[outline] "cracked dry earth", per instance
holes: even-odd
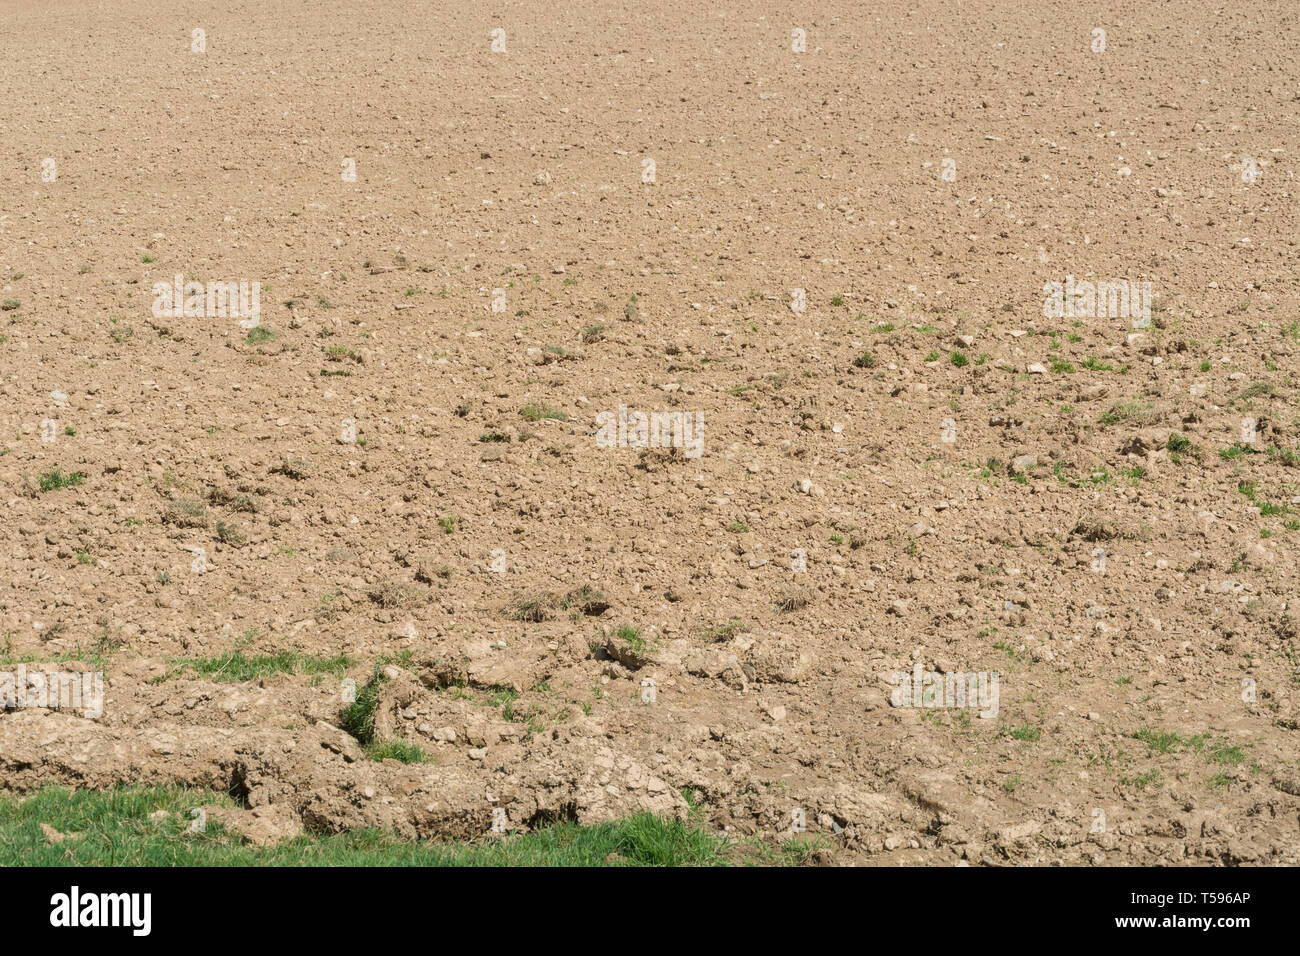
[[[1296,864],[1300,831],[1300,611],[1294,605],[1300,520],[1296,157],[1300,104],[1295,7],[1285,3],[970,3],[590,3],[237,2],[197,6],[0,0],[8,43],[1,85],[0,671],[104,672],[103,715],[31,706],[0,711],[0,787],[180,782],[230,791],[242,805],[226,819],[254,839],[373,826],[422,837],[481,838],[503,810],[516,831],[559,818],[595,822],[649,809],[745,838],[815,840],[819,862],[937,864]],[[184,281],[262,283],[258,330],[225,315],[156,317],[154,284]],[[1044,317],[1045,282],[1150,282],[1150,326],[1123,316]],[[703,453],[601,443],[598,415],[620,408],[696,415]],[[997,708],[893,706],[894,673],[998,674]],[[373,733],[354,729],[352,692],[373,711]],[[236,662],[281,661],[235,681]]]

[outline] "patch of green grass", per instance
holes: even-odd
[[[1259,510],[1260,516],[1276,516],[1290,514],[1290,507],[1285,504],[1277,504],[1257,499],[1258,491],[1256,484],[1250,480],[1241,480],[1238,485],[1238,491]]]
[[[1153,785],[1157,784],[1159,780],[1160,774],[1158,768],[1153,768],[1146,773],[1133,777],[1124,777],[1120,779],[1122,783],[1135,789],[1140,792]]]
[[[1238,396],[1238,400],[1248,402],[1253,399],[1258,398],[1277,398],[1280,394],[1277,388],[1272,383],[1266,382],[1255,382],[1243,389]]]
[[[1245,455],[1257,453],[1254,449],[1246,445],[1240,444],[1236,444],[1219,450],[1219,456],[1226,461],[1234,461],[1244,457]]]
[[[564,421],[567,417],[563,411],[549,406],[525,405],[520,411],[521,416],[532,423],[544,420],[555,420]]]
[[[258,325],[250,330],[245,339],[245,343],[249,345],[256,346],[264,344],[273,340],[276,334],[274,330],[268,327]]]
[[[1209,743],[1206,748],[1206,758],[1212,762],[1236,767],[1245,761],[1246,755],[1243,747],[1229,744],[1225,741],[1215,741]]]
[[[226,793],[177,787],[136,787],[96,791],[49,787],[27,798],[0,793],[0,866],[421,866],[726,866],[734,862],[735,851],[724,846],[722,839],[695,825],[644,814],[589,827],[563,821],[523,834],[464,843],[406,840],[388,831],[368,830],[326,835],[305,835],[266,848],[248,844],[209,817],[204,833],[191,832],[192,812],[203,805],[237,806]],[[39,827],[45,823],[70,838],[52,845]],[[492,820],[485,809],[482,827],[486,835]],[[163,820],[150,819],[159,810],[167,812]],[[778,859],[764,862],[793,863],[796,859]]]
[[[1190,441],[1187,437],[1177,433],[1171,433],[1165,446],[1170,459],[1174,464],[1181,464],[1185,456],[1199,461],[1201,456],[1200,448]]]
[[[393,759],[405,764],[414,764],[432,762],[432,758],[418,745],[403,741],[394,740],[382,743],[376,743],[366,748],[366,753],[372,760],[381,761],[388,759]]]
[[[865,351],[853,362],[854,366],[858,368],[869,369],[875,367],[876,361],[870,351]]]
[[[953,351],[950,356],[950,363],[956,367],[964,367],[969,364],[969,360],[965,353],[958,351]]]
[[[1001,736],[1008,736],[1014,739],[1026,742],[1037,742],[1041,737],[1041,729],[1026,724],[1018,727],[1003,726],[999,732]]]
[[[1181,734],[1175,731],[1157,731],[1146,727],[1130,735],[1135,739],[1147,744],[1151,755],[1166,755],[1189,751],[1200,754],[1209,762],[1227,766],[1238,766],[1247,759],[1243,746],[1231,744],[1224,740],[1212,738],[1208,733],[1189,735]]]
[[[358,362],[362,360],[362,356],[354,350],[346,346],[340,345],[333,345],[326,348],[326,357],[327,361],[340,362],[346,359]]]
[[[380,665],[376,664],[366,684],[357,691],[356,698],[340,715],[340,727],[356,739],[365,747],[375,743],[375,712],[378,706],[380,689],[385,679]]]
[[[283,651],[271,654],[248,656],[239,650],[230,653],[210,657],[177,659],[171,664],[175,673],[192,673],[197,677],[224,683],[238,683],[280,674],[332,675],[341,678],[351,662],[346,655],[325,658],[292,651]]]
[[[1195,739],[1186,737],[1176,732],[1154,731],[1148,728],[1144,728],[1132,735],[1134,738],[1147,744],[1151,755],[1173,753],[1190,746],[1194,745]]]
[[[631,651],[638,656],[644,656],[647,645],[639,629],[629,625],[620,625],[614,632],[615,637],[626,643]]]
[[[41,492],[46,492],[76,487],[83,483],[86,477],[85,473],[79,471],[65,474],[61,469],[56,468],[39,476],[38,485]]]
[[[1285,465],[1291,467],[1300,467],[1300,452],[1289,449],[1278,448],[1277,446],[1270,446],[1267,450],[1267,454],[1271,457],[1276,457]]]

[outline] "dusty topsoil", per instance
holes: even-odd
[[[279,0],[204,4],[0,1],[7,40],[0,84],[0,284],[0,651],[4,667],[105,671],[103,716],[27,707],[0,714],[0,787],[180,782],[231,790],[260,835],[379,826],[422,837],[482,837],[504,809],[509,828],[613,818],[646,808],[746,838],[818,840],[820,861],[941,864],[1296,864],[1300,855],[1300,609],[1294,608],[1300,520],[1296,157],[1300,110],[1295,5],[1125,2],[691,3],[680,0],[445,3]],[[1043,284],[1067,278],[1152,283],[1151,327],[1121,317],[1044,318]],[[154,317],[154,282],[261,282],[261,333],[230,317]],[[596,416],[620,408],[701,415],[703,454],[598,445]],[[999,709],[891,707],[892,673],[998,672]],[[418,744],[425,761],[380,760],[343,727],[351,684],[375,706],[373,742]],[[232,683],[203,663],[239,650],[243,660],[290,653],[288,671]]]

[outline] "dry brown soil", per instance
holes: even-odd
[[[651,811],[695,817],[738,838],[815,840],[826,863],[1296,864],[1300,817],[1298,543],[1300,539],[1296,160],[1300,127],[1296,7],[1287,2],[745,2],[131,2],[0,0],[5,51],[0,83],[0,669],[103,670],[107,686],[102,717],[29,706],[0,714],[0,787],[180,782],[229,789],[273,833],[382,826],[419,837],[481,837],[504,808],[510,829]],[[1045,318],[1043,284],[1067,279],[1151,283],[1150,327],[1121,316]],[[154,316],[154,283],[261,282],[260,333],[229,316]],[[703,452],[601,446],[597,416],[620,408],[698,415]],[[997,672],[998,711],[891,705],[891,674]],[[425,761],[376,760],[342,728],[348,680],[377,694],[376,739],[419,745]],[[233,683],[185,662],[296,653],[294,671]],[[343,670],[311,674],[312,662],[342,655]]]

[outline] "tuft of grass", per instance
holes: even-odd
[[[264,344],[273,340],[276,334],[274,330],[268,327],[258,325],[250,330],[245,339],[246,344],[255,346]]]
[[[539,406],[529,404],[520,409],[520,413],[527,421],[534,422],[546,420],[555,420],[564,421],[567,417],[563,411],[549,406]]]
[[[808,592],[801,588],[791,588],[784,591],[778,598],[776,606],[779,611],[790,612],[802,609],[809,605],[810,599]]]
[[[197,677],[223,683],[239,683],[282,674],[332,675],[340,678],[352,661],[345,655],[327,658],[290,651],[283,651],[270,654],[247,656],[241,650],[210,657],[180,658],[172,662],[173,674],[192,673]]]
[[[1238,766],[1246,760],[1246,753],[1242,746],[1230,744],[1226,741],[1212,738],[1208,733],[1187,735],[1172,731],[1160,731],[1143,728],[1130,735],[1135,739],[1147,744],[1150,756],[1165,755],[1188,751],[1200,754],[1209,762],[1227,766]]]
[[[732,619],[724,623],[709,627],[701,635],[704,640],[712,642],[719,642],[729,640],[737,634],[750,631],[753,626],[743,619]]]
[[[179,500],[168,505],[163,514],[163,522],[180,527],[207,528],[209,521],[207,509],[202,502],[188,498]]]
[[[1174,753],[1181,749],[1193,745],[1195,738],[1188,738],[1176,732],[1154,731],[1148,728],[1144,728],[1134,734],[1134,738],[1148,745],[1149,753],[1153,755]]]
[[[1129,423],[1139,425],[1149,425],[1157,423],[1161,416],[1155,403],[1143,400],[1129,400],[1116,403],[1105,413],[1100,417],[1099,422],[1104,425],[1112,425],[1122,423]]]
[[[1026,742],[1037,742],[1041,737],[1042,729],[1025,724],[1018,727],[1003,726],[1000,730],[1000,736],[1008,736],[1014,739]]]
[[[639,629],[631,625],[624,624],[616,628],[613,636],[624,643],[631,652],[638,657],[644,657],[647,647],[646,642]]]
[[[38,483],[41,492],[46,492],[76,487],[83,483],[86,477],[85,473],[79,471],[70,473],[66,473],[56,468],[39,476]]]
[[[518,595],[506,606],[505,613],[509,618],[520,621],[536,623],[546,620],[549,615],[549,609],[555,605],[557,597],[549,592],[541,592],[533,593],[529,592]]]
[[[1158,768],[1153,768],[1146,773],[1133,777],[1122,777],[1120,782],[1131,787],[1140,792],[1144,790],[1149,786],[1158,784],[1160,776]]]
[[[375,586],[368,594],[369,599],[381,608],[390,609],[417,606],[428,599],[428,591],[419,585],[396,581],[386,581]]]
[[[388,759],[393,759],[405,764],[415,764],[433,762],[432,758],[418,745],[403,741],[394,740],[383,743],[376,743],[366,748],[366,753],[372,760],[381,761]]]
[[[367,683],[358,690],[356,698],[340,715],[340,727],[356,739],[364,746],[369,746],[375,743],[374,735],[375,712],[378,706],[380,689],[385,680],[381,667],[376,665]]]
[[[1171,433],[1166,443],[1166,447],[1170,460],[1176,464],[1181,464],[1185,455],[1199,462],[1201,455],[1200,448],[1183,435],[1176,433]]]
[[[216,537],[222,542],[234,548],[240,548],[248,544],[248,537],[234,524],[220,520],[216,521]]]
[[[326,348],[326,360],[333,362],[341,362],[345,360],[350,360],[358,363],[362,361],[362,356],[354,350],[348,347],[340,345],[333,345]]]

